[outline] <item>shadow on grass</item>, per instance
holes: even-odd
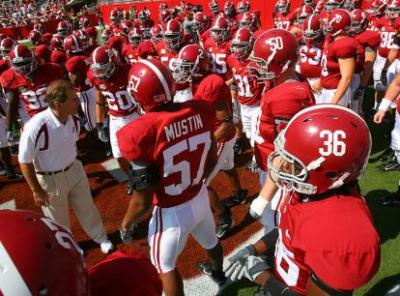
[[[383,279],[374,285],[368,292],[363,295],[367,296],[384,296],[386,292],[390,290],[394,285],[400,282],[400,273],[397,274]],[[394,296],[399,296],[400,292],[398,290],[397,293],[389,294],[387,295]]]
[[[400,212],[400,207],[385,207],[380,205],[381,200],[391,194],[388,190],[377,189],[368,192],[365,197],[369,207],[372,213],[375,225],[378,231],[381,238],[381,244],[391,239],[396,238],[400,231],[400,225],[398,217]]]
[[[253,288],[253,293],[249,293],[245,295],[253,295],[254,292],[258,289],[256,285],[247,280],[240,280],[242,281],[235,282],[228,286],[219,294],[217,295],[226,296],[231,296],[238,295],[238,292],[243,289],[248,289]]]

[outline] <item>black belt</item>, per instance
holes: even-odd
[[[63,169],[61,170],[50,172],[41,172],[37,171],[36,174],[41,175],[52,175],[57,174],[62,172],[66,172],[69,168],[71,168],[74,162],[72,162],[72,163]]]

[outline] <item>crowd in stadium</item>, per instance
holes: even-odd
[[[27,44],[0,33],[0,114],[0,174],[11,180],[26,180],[37,206],[41,207],[44,216],[28,211],[0,209],[0,264],[8,264],[6,281],[0,278],[0,294],[6,295],[74,295],[184,295],[184,285],[176,264],[190,234],[205,251],[209,260],[198,263],[197,270],[214,281],[221,294],[233,282],[246,278],[260,287],[260,295],[349,295],[369,282],[378,271],[380,263],[380,238],[357,183],[364,174],[372,146],[370,130],[364,120],[369,119],[380,125],[392,110],[395,116],[390,145],[382,155],[382,171],[400,170],[400,103],[396,103],[400,90],[400,0],[309,0],[293,8],[289,0],[277,0],[273,12],[255,11],[250,0],[219,3],[210,0],[208,9],[182,1],[175,8],[161,2],[156,16],[145,8],[115,9],[110,12],[110,24],[93,23],[85,10],[68,14],[63,11],[65,0],[41,2],[16,0],[0,3],[1,27],[34,24]],[[83,135],[97,147],[93,152],[115,160],[127,177],[128,204],[119,229],[120,241],[131,244],[139,224],[148,219],[149,258],[117,251],[116,242],[108,238],[102,219],[94,202],[85,170],[80,160],[76,143]],[[235,207],[250,202],[249,213],[266,231],[260,240],[241,249],[226,259],[220,242],[235,226],[232,216]],[[108,257],[87,272],[82,251],[72,236],[69,209],[73,209],[82,228]],[[251,202],[233,161],[242,156],[246,148],[252,154],[245,165],[260,182],[260,194]],[[222,201],[212,182],[223,171],[232,188],[232,198]],[[384,206],[400,206],[400,183],[399,190],[382,202]],[[274,29],[261,28],[260,15],[268,13],[273,17]],[[45,31],[43,23],[48,20],[59,20],[55,34]],[[21,248],[13,250],[27,238],[30,256]],[[374,97],[371,109],[363,103],[367,95]],[[14,166],[12,153],[18,155],[19,170]],[[52,273],[67,275],[63,279],[52,277]]]

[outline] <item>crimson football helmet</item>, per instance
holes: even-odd
[[[3,33],[0,33],[0,41],[4,39],[9,37],[9,36]]]
[[[160,11],[164,9],[168,9],[168,7],[167,3],[160,3],[159,5],[159,9]]]
[[[92,62],[90,66],[94,76],[99,79],[105,79],[107,80],[111,78],[117,66],[118,62],[118,58],[113,50],[105,46],[101,46],[96,48],[93,52],[91,56],[91,60]]]
[[[211,11],[213,14],[214,15],[218,14],[220,10],[218,3],[217,4],[216,0],[211,0],[209,3],[209,7]]]
[[[58,24],[57,29],[57,33],[60,35],[66,36],[72,33],[72,27],[68,21],[60,21]]]
[[[239,27],[244,28],[248,28],[253,32],[255,32],[258,28],[258,22],[257,17],[254,13],[250,12],[245,12],[242,16],[242,17],[239,23]]]
[[[29,48],[24,45],[20,44],[18,44],[11,50],[10,55],[10,62],[13,69],[18,72],[23,74],[28,75],[34,71],[37,67],[37,61],[32,52]]]
[[[83,50],[86,50],[89,46],[90,37],[86,31],[81,29],[74,31],[73,35],[79,39],[81,45]]]
[[[350,32],[352,22],[350,13],[347,11],[343,9],[337,9],[333,11],[332,11],[326,24],[324,24],[323,28],[325,35],[328,35],[332,37],[335,37],[340,35],[344,35]]]
[[[109,28],[106,28],[102,33],[102,38],[103,42],[106,42],[104,43],[108,42],[109,38],[113,36],[114,35],[113,31]]]
[[[159,21],[162,25],[163,24],[167,22],[172,19],[172,17],[171,13],[169,9],[164,9],[160,11],[159,16]]]
[[[162,39],[163,35],[162,25],[158,24],[152,27],[150,31],[151,39],[152,40],[155,42],[156,42]]]
[[[42,43],[47,44],[45,45],[50,46],[51,42],[51,40],[53,36],[51,33],[44,33],[42,36]]]
[[[190,82],[195,77],[199,77],[203,76],[207,69],[209,62],[207,54],[204,49],[197,44],[193,43],[185,46],[180,50],[178,55],[174,62],[173,69],[174,67],[173,74],[174,78],[177,83]]]
[[[56,48],[60,50],[64,51],[63,40],[64,40],[64,36],[56,34],[52,37],[50,45],[52,50],[56,49]]]
[[[258,80],[273,80],[277,78],[291,66],[294,66],[298,58],[298,43],[293,34],[286,30],[282,29],[270,29],[259,36],[256,40],[250,58],[252,62],[248,66],[249,72],[256,76]]]
[[[320,18],[318,14],[311,14],[303,23],[303,35],[305,39],[310,41],[315,40],[317,40],[323,36],[323,32]]]
[[[42,23],[36,22],[33,26],[33,30],[40,32],[42,35],[44,32],[44,27]]]
[[[344,4],[345,0],[329,0],[326,2],[325,9],[327,11],[332,11],[339,8]]]
[[[235,7],[234,3],[230,1],[226,1],[224,5],[224,13],[225,15],[230,17],[235,15],[236,14]]]
[[[313,15],[313,7],[304,5],[298,10],[296,19],[299,24],[303,24],[304,20],[310,16],[312,13]]]
[[[150,60],[140,60],[132,65],[128,77],[129,82],[128,87],[128,91],[133,99],[144,112],[149,112],[153,110],[157,107],[173,101],[173,98],[175,94],[175,85],[173,76],[168,67],[156,59]]]
[[[2,268],[2,282],[1,289],[4,295],[60,295],[83,296],[89,295],[88,278],[84,259],[79,247],[68,230],[51,219],[30,211],[16,210],[0,210],[0,260]]]
[[[198,31],[201,33],[205,31],[209,26],[209,20],[207,16],[207,15],[202,12],[197,12],[194,16],[193,25],[192,27],[193,31]]]
[[[0,57],[3,59],[8,60],[9,58],[10,53],[15,43],[11,38],[8,37],[0,41]]]
[[[115,26],[116,27],[118,27],[118,25],[120,21],[121,17],[120,13],[117,9],[113,9],[110,14],[110,20],[111,24]]]
[[[352,22],[351,26],[351,30],[350,28],[352,34],[358,34],[364,31],[367,27],[369,23],[368,16],[368,14],[362,10],[360,9],[354,9],[351,13]]]
[[[146,21],[150,18],[149,17],[147,10],[143,9],[144,10],[139,11],[138,16],[139,21],[142,23],[148,22]]]
[[[126,20],[121,22],[120,21],[119,28],[123,33],[123,34],[128,35],[129,31],[133,28],[133,25],[131,21],[130,20]]]
[[[312,195],[321,194],[329,190],[336,189],[360,179],[365,171],[371,148],[371,137],[368,126],[360,116],[350,109],[339,105],[323,104],[306,108],[299,112],[291,119],[286,127],[277,137],[274,143],[276,151],[269,155],[268,166],[271,177],[280,187],[303,194]],[[276,165],[277,157],[281,158],[280,164]]]
[[[284,14],[288,13],[290,8],[290,4],[289,0],[278,0],[276,3],[275,8],[276,12],[280,12],[280,13]]]
[[[210,29],[210,35],[213,40],[217,43],[221,43],[229,39],[230,37],[230,29],[229,24],[227,20],[223,15],[219,15],[214,21]]]
[[[78,24],[80,29],[84,29],[88,27],[89,27],[90,23],[90,21],[88,17],[86,16],[81,16],[79,19]]]
[[[42,35],[39,31],[32,30],[29,34],[29,38],[32,44],[35,45],[39,45],[37,44],[41,43],[42,39]]]
[[[69,36],[65,37],[63,41],[64,49],[67,55],[70,56],[81,54],[82,54],[84,50],[81,42],[79,38],[74,35],[67,35]]]
[[[249,11],[250,9],[250,4],[249,0],[242,0],[238,2],[237,7],[237,12],[240,13],[244,13]]]
[[[178,51],[180,47],[183,40],[183,29],[180,22],[174,19],[169,21],[164,25],[163,35],[166,43],[169,48],[175,51]]]
[[[400,0],[392,0],[387,6],[386,11],[386,15],[388,18],[393,20],[394,19],[398,18],[400,14]]]
[[[382,16],[385,12],[386,8],[388,4],[388,0],[376,0],[372,3],[371,8],[371,13],[375,16]]]
[[[325,0],[319,0],[316,5],[315,8],[314,13],[320,13],[325,10],[325,6],[326,4]]]
[[[235,33],[231,42],[231,51],[233,55],[234,56],[239,59],[244,60],[248,58],[250,54],[253,47],[254,41],[253,35],[249,28],[239,28]]]
[[[343,5],[344,9],[351,11],[355,9],[359,9],[361,8],[362,0],[345,0],[345,1]]]
[[[129,31],[128,35],[129,43],[133,45],[135,47],[137,47],[143,39],[143,37],[141,33],[141,30],[135,27]]]

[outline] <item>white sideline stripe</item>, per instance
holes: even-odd
[[[128,176],[126,174],[119,166],[118,162],[114,159],[111,159],[106,161],[101,164],[109,174],[119,182],[117,183],[122,183],[128,180]]]
[[[12,210],[16,209],[16,204],[15,199],[13,199],[4,203],[0,204],[0,210],[10,209]]]
[[[196,296],[210,296],[215,295],[218,291],[218,287],[207,275],[202,275],[197,277],[186,280],[184,280],[184,289],[185,295]],[[224,268],[227,264],[227,258],[231,256],[241,249],[250,244],[255,242],[261,238],[264,234],[264,230],[262,229],[252,235],[248,240],[247,240],[234,249],[229,255],[224,257]]]

